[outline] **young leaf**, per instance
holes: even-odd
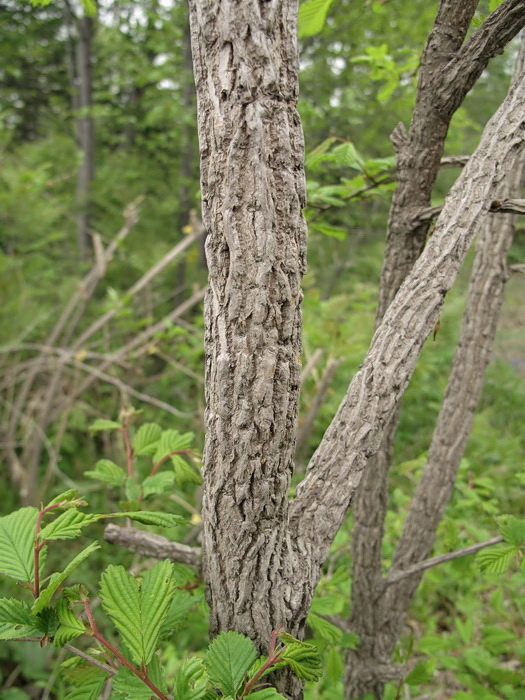
[[[122,425],[114,421],[109,420],[105,419],[98,419],[90,426],[89,430],[92,432],[96,432],[106,430],[122,429]]]
[[[41,592],[39,597],[33,605],[32,612],[35,614],[41,611],[50,601],[54,594],[65,579],[91,554],[101,546],[95,541],[82,550],[80,553],[75,556],[62,572],[57,572],[52,575],[49,581],[47,588]]]
[[[98,700],[104,683],[105,683],[106,677],[100,673],[97,674],[86,679],[85,679],[65,696],[63,700]]]
[[[179,524],[186,524],[189,522],[181,516],[176,514],[159,512],[143,511],[133,511],[129,512],[121,512],[103,515],[104,518],[125,517],[149,525],[155,525],[161,527],[172,527]]]
[[[435,659],[427,659],[417,663],[405,680],[405,683],[412,686],[420,685],[429,683],[432,679],[435,671],[436,661]]]
[[[342,631],[332,623],[325,619],[314,613],[310,613],[307,619],[307,623],[311,628],[314,633],[314,636],[332,644],[336,644],[340,643],[343,635]]]
[[[285,696],[281,695],[275,688],[269,687],[254,691],[247,696],[252,700],[286,700]]]
[[[330,7],[332,0],[308,0],[300,5],[298,21],[298,35],[300,38],[314,35],[318,33],[323,29],[328,11]]]
[[[157,646],[162,625],[166,617],[175,589],[173,578],[173,564],[167,560],[158,563],[148,571],[141,580],[134,579],[122,566],[109,566],[101,578],[100,595],[104,609],[116,626],[126,646],[131,653],[133,661],[138,664],[148,664]]]
[[[339,650],[335,647],[329,647],[324,656],[326,674],[331,683],[336,684],[341,678],[344,670],[344,666],[342,656]]]
[[[153,696],[151,689],[139,678],[126,667],[122,667],[113,678],[114,689],[124,697],[133,700],[150,700]],[[164,675],[161,670],[157,656],[153,656],[148,667],[148,677],[156,686],[161,692],[166,693],[167,691]]]
[[[316,223],[311,225],[311,229],[323,234],[324,235],[335,238],[339,240],[345,240],[347,232],[344,228],[327,224],[322,224]]]
[[[142,484],[144,498],[154,494],[159,494],[172,491],[175,480],[175,474],[172,472],[160,472],[145,479]]]
[[[482,572],[501,574],[507,570],[513,558],[519,551],[517,548],[511,545],[502,545],[488,548],[477,553],[476,558],[476,562]]]
[[[74,509],[72,510],[67,510],[62,513],[53,521],[46,526],[39,534],[39,538],[40,542],[47,540],[54,540],[73,539],[81,535],[81,528],[98,521],[101,516],[94,514],[86,514]]]
[[[363,160],[358,154],[354,146],[351,142],[346,142],[335,147],[332,152],[335,158],[335,163],[342,166],[349,167],[359,170],[363,164]]]
[[[0,639],[5,640],[18,637],[29,637],[40,636],[41,632],[37,625],[36,621],[31,614],[30,606],[26,603],[16,599],[0,598]]]
[[[83,623],[77,618],[69,607],[66,599],[60,598],[57,602],[56,610],[59,622],[59,625],[55,633],[53,642],[55,646],[61,647],[66,643],[84,633],[86,629]]]
[[[160,426],[154,423],[144,423],[136,432],[132,442],[132,446],[136,455],[143,456],[154,455],[157,449],[157,445],[162,433]]]
[[[190,609],[198,602],[202,599],[202,596],[193,596],[189,591],[181,590],[176,590],[168,612],[160,633],[162,638],[166,638],[169,634],[173,632],[174,628],[185,620]]]
[[[96,462],[95,470],[84,472],[84,475],[90,478],[99,480],[117,486],[122,486],[126,480],[127,476],[125,471],[120,466],[108,459],[102,459]]]
[[[223,694],[236,697],[240,684],[257,657],[255,646],[251,640],[236,632],[231,631],[221,633],[210,645],[206,654],[205,661],[206,668],[212,683],[220,688]]]
[[[32,581],[34,576],[34,562],[33,551],[36,523],[39,511],[32,507],[26,507],[18,510],[0,519],[0,573],[19,581]]]
[[[315,646],[298,640],[286,633],[281,632],[278,637],[284,642],[285,647],[279,658],[288,665],[299,678],[314,681],[319,680],[322,674],[322,665],[318,650]]]
[[[175,454],[170,457],[174,466],[176,479],[178,484],[181,485],[185,483],[193,483],[199,485],[202,483],[202,478],[200,472],[194,467],[186,462],[184,458],[177,454]]]
[[[78,490],[74,489],[70,489],[58,495],[49,502],[46,507],[52,506],[65,501],[69,504],[69,503],[78,501],[80,494]],[[76,505],[73,507],[77,507]]]
[[[206,695],[208,683],[208,677],[206,673],[203,660],[197,657],[192,657],[184,660],[176,673],[173,690],[174,697],[178,700],[199,700]]]
[[[177,451],[187,449],[191,446],[194,438],[194,434],[190,432],[190,433],[181,434],[177,431],[173,429],[162,431],[154,456],[153,461],[156,463],[171,453]]]
[[[517,547],[522,547],[525,543],[525,520],[516,518],[515,516],[509,515],[503,515],[497,518],[496,518],[499,530],[505,541]]]

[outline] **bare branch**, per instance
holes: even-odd
[[[176,542],[171,541],[161,536],[130,527],[121,527],[114,524],[110,524],[105,527],[104,536],[106,541],[123,547],[146,556],[161,559],[167,558],[173,561],[184,563],[200,572],[201,566],[201,548],[192,547]]]
[[[505,199],[503,200],[497,200],[493,201],[490,207],[490,212],[505,212],[519,214],[525,214],[525,199]]]
[[[388,586],[433,567],[452,560],[473,554],[487,547],[503,542],[505,538],[498,536],[484,542],[471,545],[456,551],[426,559],[403,570],[393,572],[388,575],[384,581],[384,585]]]

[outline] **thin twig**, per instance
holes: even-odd
[[[426,559],[409,567],[406,569],[389,574],[384,581],[385,586],[393,584],[403,579],[425,570],[446,562],[459,558],[473,554],[487,547],[503,542],[505,538],[498,536],[484,542],[471,545],[456,551]]]

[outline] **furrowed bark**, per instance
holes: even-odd
[[[503,3],[466,42],[465,37],[478,0],[460,3],[449,0],[442,0],[423,54],[417,96],[409,134],[405,133],[403,125],[397,127],[392,138],[397,151],[398,184],[394,193],[389,219],[384,265],[382,271],[377,319],[378,324],[425,245],[430,219],[439,212],[440,207],[431,207],[431,194],[438,172],[449,125],[453,115],[491,58],[500,51],[525,23],[525,6],[515,0]],[[380,450],[369,462],[354,503],[354,525],[352,543],[352,630],[360,635],[363,659],[367,654],[367,647],[371,656],[379,620],[366,612],[375,608],[372,591],[381,575],[381,556],[385,517],[388,505],[388,474],[392,459],[399,414],[399,407],[394,413],[385,432]]]
[[[249,0],[239,4],[230,0],[190,0],[190,15],[198,107],[203,219],[208,235],[206,249],[211,284],[205,302],[206,401],[206,441],[204,454],[203,535],[203,568],[211,614],[211,633],[233,628],[250,636],[261,649],[267,647],[273,628],[291,621],[291,568],[287,537],[288,499],[296,432],[301,346],[301,278],[306,266],[306,228],[301,210],[305,203],[304,154],[302,131],[296,108],[298,89],[298,62],[296,36],[297,2],[284,0],[268,3]]]
[[[446,295],[454,280],[477,230],[480,218],[486,213],[509,164],[522,146],[525,129],[525,79],[522,75],[485,129],[480,144],[446,199],[434,233],[416,264],[387,311],[372,341],[370,349],[359,371],[350,385],[334,419],[309,465],[307,475],[298,488],[291,510],[292,534],[310,541],[314,567],[325,559],[329,546],[349,507],[367,461],[379,448],[383,432],[410,378],[425,339],[431,333],[438,318]]]

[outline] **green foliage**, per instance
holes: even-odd
[[[205,658],[206,670],[213,684],[219,687],[223,695],[236,697],[242,681],[257,657],[257,652],[252,642],[244,636],[232,631],[221,634],[211,643]]]
[[[22,582],[32,581],[34,574],[34,563],[33,552],[35,527],[38,515],[38,509],[30,507],[26,507],[0,518],[0,573]]]
[[[298,27],[298,33],[299,37],[304,37],[311,36],[320,32],[325,24],[326,17],[333,0],[305,0],[300,6],[299,10]]]
[[[138,664],[149,664],[158,643],[160,633],[175,591],[173,576],[173,564],[166,560],[155,565],[152,569],[148,570],[141,581],[137,581],[120,566],[110,565],[101,577],[100,596],[104,609],[115,625],[133,660]]]

